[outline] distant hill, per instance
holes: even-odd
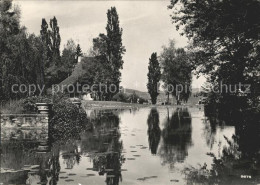
[[[148,92],[144,92],[137,90],[125,88],[123,92],[127,94],[128,95],[133,94],[135,92],[137,96],[141,97],[145,99],[150,99],[150,96]]]

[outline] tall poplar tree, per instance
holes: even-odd
[[[112,8],[108,10],[107,15],[107,24],[106,29],[107,33],[106,42],[107,49],[106,52],[108,63],[110,67],[111,74],[109,83],[116,85],[117,89],[118,90],[114,93],[109,93],[109,100],[111,99],[113,95],[119,92],[119,86],[121,79],[121,74],[120,70],[123,69],[123,61],[122,56],[125,52],[125,48],[122,43],[122,34],[123,30],[124,29],[120,28],[119,21],[119,17],[117,11],[115,7],[110,7]]]
[[[44,47],[43,57],[45,69],[45,79],[47,88],[51,86],[53,84],[61,82],[63,79],[63,75],[59,75],[59,69],[62,65],[61,61],[60,50],[61,37],[60,36],[58,22],[55,16],[50,20],[50,22],[49,26],[45,19],[42,19],[41,32],[40,30],[42,40]]]
[[[52,56],[51,57],[53,64],[60,65],[60,48],[61,38],[60,36],[58,22],[55,16],[54,15],[53,19],[50,19],[50,30],[48,31],[50,38],[50,44],[51,52]]]
[[[161,73],[158,59],[157,58],[157,53],[152,53],[150,60],[149,58],[148,75],[147,73],[148,79],[147,87],[148,89],[148,93],[149,93],[151,98],[152,104],[156,104],[157,98],[158,94],[159,95],[158,91],[159,83],[161,77]]]
[[[42,22],[41,28],[40,32],[43,45],[44,52],[42,54],[42,59],[43,57],[45,67],[49,67],[50,66],[51,58],[50,41],[50,39],[48,31],[48,24],[44,18],[43,17]]]

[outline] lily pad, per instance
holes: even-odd
[[[75,181],[72,179],[67,179],[64,181],[68,182]]]

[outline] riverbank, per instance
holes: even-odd
[[[158,105],[145,104],[129,103],[114,101],[93,101],[81,100],[82,106],[84,109],[88,110],[113,109],[132,109],[146,107],[169,107],[178,106],[174,104],[170,105],[162,105],[156,104]],[[37,113],[31,109],[34,107],[34,103],[38,102],[37,101],[37,97],[34,101],[30,100],[31,101],[25,101],[25,99],[9,101],[9,102],[0,106],[0,113],[3,114],[14,114],[33,113]],[[189,103],[186,105],[180,105],[183,106],[195,106],[195,101],[191,102],[187,102]],[[29,109],[31,110],[27,110],[28,109]]]
[[[87,109],[85,110],[89,110],[112,109],[131,109],[135,108],[152,107],[169,107],[178,106],[176,105],[160,105],[144,104],[128,103],[112,101],[90,101],[82,100],[82,108]],[[189,104],[185,105],[180,105],[181,107],[186,106],[196,106],[194,105]]]
[[[126,109],[137,108],[148,107],[152,105],[144,104],[128,103],[112,101],[92,101],[82,100],[82,107],[85,109],[91,110],[108,109]]]

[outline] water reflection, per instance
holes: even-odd
[[[216,133],[217,129],[216,127],[217,125],[207,119],[203,119],[202,122],[203,120],[204,127],[203,131],[203,135],[206,141],[207,146],[211,149],[212,149],[216,141]]]
[[[120,120],[117,114],[109,112],[110,113],[105,113],[101,111],[98,115],[96,121],[94,122],[95,132],[94,131],[95,137],[94,142],[91,142],[88,144],[93,145],[95,142],[99,145],[92,146],[97,153],[92,154],[91,158],[93,161],[93,168],[99,172],[99,175],[106,175],[106,184],[111,185],[118,185],[122,179],[121,170],[122,163],[124,162],[124,158],[122,154],[123,145],[120,139],[119,124]],[[85,140],[88,142],[91,140]]]
[[[35,183],[48,184],[52,185],[53,184],[57,184],[58,178],[58,174],[60,169],[59,166],[59,151],[54,149],[50,150],[49,151],[49,147],[45,141],[37,142],[21,142],[17,141],[13,142],[9,142],[5,141],[6,142],[1,143],[1,150],[2,148],[1,157],[1,169],[0,178],[2,183],[7,184],[30,184]]]
[[[1,171],[0,175],[1,183],[8,184],[49,184],[51,185],[58,184],[59,180],[64,179],[69,182],[74,180],[69,177],[75,175],[63,172],[59,178],[61,169],[60,158],[65,166],[64,170],[73,170],[74,166],[80,164],[82,156],[88,156],[92,162],[93,166],[90,170],[98,172],[99,175],[106,176],[106,184],[113,185],[117,185],[122,180],[121,169],[122,164],[124,161],[122,154],[123,145],[120,139],[119,124],[120,120],[118,114],[105,111],[98,111],[91,120],[94,127],[94,131],[82,131],[80,135],[68,134],[61,140],[52,138],[48,140],[35,141],[34,138],[29,138],[25,141],[10,141],[1,142]]]
[[[168,108],[141,109],[133,114],[133,112],[116,110],[117,111],[106,110],[89,112],[89,120],[93,125],[93,131],[82,130],[79,134],[68,134],[66,139],[50,139],[36,141],[34,136],[31,140],[6,140],[1,142],[1,165],[0,182],[6,184],[44,184],[49,185],[62,184],[106,184],[110,185],[129,184],[218,184],[255,184],[260,183],[260,141],[259,119],[251,115],[245,115],[233,126],[226,127],[228,120],[222,120],[218,118],[205,118],[200,110],[193,108]],[[219,144],[220,139],[222,143],[221,148]]]
[[[191,135],[192,131],[191,122],[191,116],[187,108],[177,108],[174,112],[170,118],[169,114],[169,110],[167,110],[167,117],[165,121],[164,122],[164,127],[162,131],[162,137],[163,141],[161,146],[160,147],[159,154],[163,160],[163,164],[170,164],[171,168],[173,168],[175,163],[178,162],[183,162],[188,155],[188,150],[192,143]]]
[[[208,154],[213,157],[213,162],[211,167],[207,167],[206,163],[198,168],[190,167],[183,170],[186,175],[186,179],[188,182],[188,184],[194,184],[198,183],[203,184],[242,184],[240,185],[249,184],[259,184],[260,180],[260,129],[259,124],[260,126],[259,117],[252,112],[250,113],[243,112],[241,117],[241,115],[234,117],[220,117],[216,116],[216,118],[208,117],[208,121],[211,123],[207,127],[210,133],[215,133],[215,128],[223,125],[221,124],[227,124],[231,119],[233,124],[234,122],[235,132],[231,139],[223,135],[224,139],[225,138],[227,145],[222,149],[220,157],[213,153]],[[207,143],[210,143],[207,141],[214,139],[214,134],[210,134],[205,132]],[[208,124],[207,120],[205,123]]]
[[[157,153],[157,149],[160,141],[161,131],[159,125],[159,114],[156,108],[152,108],[148,117],[147,121],[148,127],[148,132],[147,130],[148,135],[149,147],[151,151],[152,154],[156,154]]]

